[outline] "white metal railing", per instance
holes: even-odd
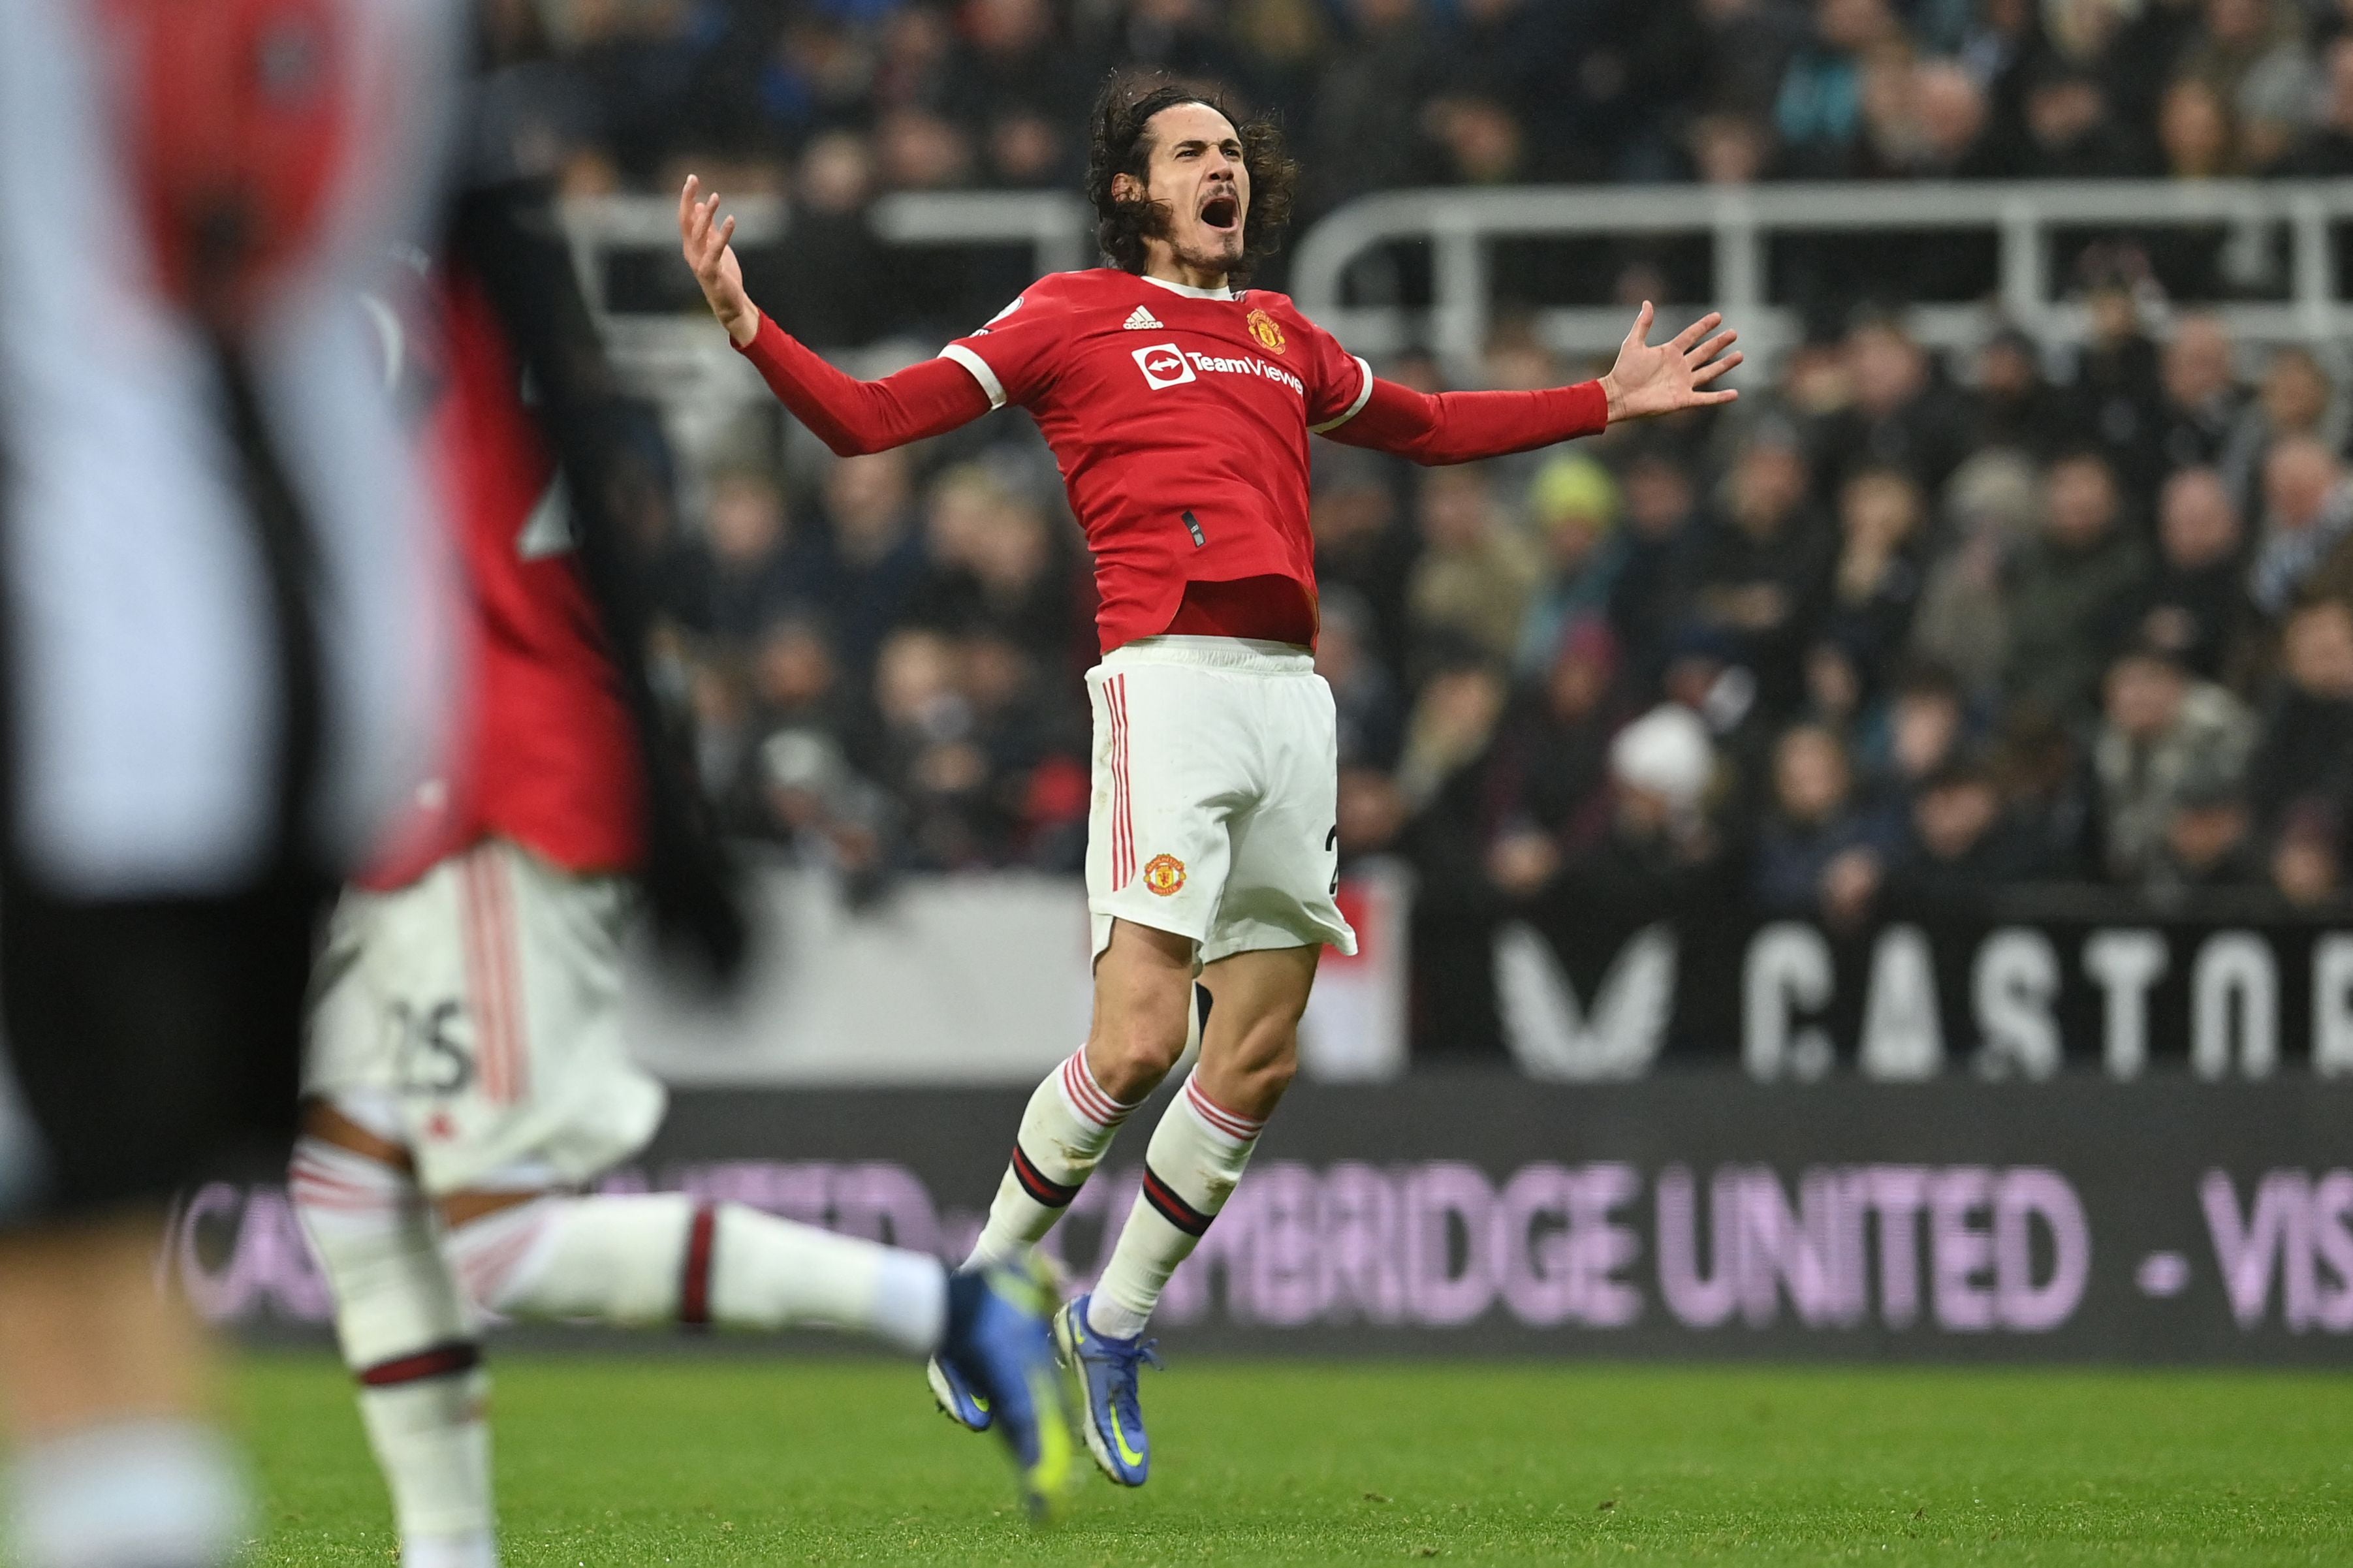
[[[1998,242],[1998,308],[2006,318],[2050,343],[2081,340],[2084,313],[2052,289],[2053,237],[2063,228],[2225,228],[2227,252],[2259,268],[2271,262],[2274,235],[2286,234],[2284,299],[2270,302],[2223,302],[2218,306],[2238,338],[2252,342],[2353,341],[2353,303],[2341,298],[2331,226],[2353,219],[2353,180],[2316,182],[2038,182],[1966,184],[1818,184],[1731,187],[1529,187],[1397,191],[1359,198],[1322,219],[1296,245],[1292,287],[1302,306],[1358,351],[1377,354],[1428,345],[1459,374],[1470,374],[1497,315],[1489,273],[1493,241],[1523,237],[1704,236],[1712,256],[1712,300],[1679,302],[1680,313],[1719,308],[1740,328],[1752,351],[1767,353],[1798,339],[1801,325],[1792,309],[1769,303],[1769,245],[1776,237],[1814,233],[1989,233]],[[607,260],[617,252],[674,247],[675,201],[657,196],[596,198],[566,204],[565,216],[580,274],[627,374],[651,394],[699,405],[712,416],[761,393],[754,377],[702,322],[688,315],[608,313],[604,290]],[[871,210],[875,231],[887,243],[928,246],[1029,245],[1039,274],[1089,265],[1093,256],[1091,214],[1077,195],[1057,192],[926,192],[887,195]],[[1352,268],[1384,245],[1427,240],[1434,252],[1434,302],[1428,311],[1350,304],[1345,289]],[[1538,331],[1566,353],[1606,353],[1623,336],[1628,312],[1615,306],[1553,307],[1534,313]],[[1910,318],[1923,340],[1946,348],[1976,342],[1988,327],[1987,301],[1915,306]],[[790,232],[789,204],[773,196],[731,202],[745,245],[773,244]]]
[[[2288,232],[2286,301],[2221,305],[2236,334],[2252,342],[2320,341],[2353,334],[2353,307],[2339,298],[2330,225],[2353,216],[2353,179],[2315,182],[2161,181],[1778,184],[1746,187],[1535,187],[1398,191],[1359,198],[1322,219],[1296,247],[1293,288],[1301,306],[1361,352],[1378,353],[1423,343],[1458,368],[1474,363],[1495,316],[1488,270],[1491,241],[1528,237],[1706,236],[1713,257],[1713,300],[1683,303],[1721,310],[1764,352],[1796,340],[1800,325],[1791,310],[1768,304],[1768,244],[1776,236],[1833,232],[1924,233],[1989,231],[1999,239],[1999,308],[2009,320],[2048,342],[2081,339],[2083,313],[2052,293],[2053,231],[2084,227],[2226,227],[2226,250],[2260,261],[2276,227]],[[1426,239],[1433,249],[1434,304],[1424,321],[1395,307],[1350,307],[1345,292],[1354,264],[1381,246]],[[1537,310],[1536,329],[1562,352],[1607,352],[1623,336],[1629,316],[1616,306]],[[1911,316],[1922,338],[1947,346],[1977,341],[1988,323],[1984,303],[1916,307]]]

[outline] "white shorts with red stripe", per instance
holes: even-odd
[[[1092,792],[1086,872],[1096,954],[1107,947],[1114,919],[1191,937],[1204,963],[1249,951],[1326,943],[1353,954],[1356,938],[1336,907],[1336,742],[1334,701],[1309,653],[1290,645],[1233,638],[1171,636],[1141,639],[1112,651],[1087,677],[1093,713]]]
[[[645,1146],[667,1106],[664,1089],[628,1058],[621,1026],[622,940],[628,904],[627,884],[609,877],[575,875],[506,839],[489,839],[437,864],[419,880],[390,893],[348,889],[336,908],[315,982],[303,1092],[331,1100],[373,1131],[407,1144],[424,1190],[438,1195],[480,1185],[565,1184],[590,1179]]]

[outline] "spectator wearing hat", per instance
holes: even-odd
[[[1514,668],[1524,676],[1543,676],[1550,668],[1571,622],[1605,612],[1628,552],[1618,528],[1622,504],[1618,482],[1600,463],[1582,454],[1554,457],[1538,469],[1528,488],[1527,510],[1541,545],[1546,575],[1525,616]]]
[[[1562,881],[1582,900],[1635,914],[1689,906],[1704,889],[1712,889],[1727,869],[1725,838],[1709,808],[1719,781],[1719,760],[1706,724],[1689,710],[1672,702],[1654,707],[1619,731],[1609,750],[1609,808],[1606,832],[1565,864]]]
[[[2192,678],[2170,649],[2143,641],[2129,647],[2108,666],[2104,684],[2104,710],[2094,744],[2093,762],[2100,789],[2102,858],[2112,879],[2142,885],[2171,873],[2162,869],[2173,815],[2193,781],[2216,798],[2224,786],[2238,789],[2256,735],[2253,718],[2241,701],[2219,685]]]
[[[2141,891],[2162,903],[2175,904],[2200,891],[2262,888],[2268,880],[2267,868],[2253,832],[2243,782],[2225,766],[2200,764],[2182,778],[2170,801],[2160,839],[2140,879]]]

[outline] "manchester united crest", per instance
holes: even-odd
[[[1246,316],[1246,325],[1256,341],[1271,353],[1281,355],[1287,352],[1287,342],[1280,325],[1263,309],[1254,309]]]
[[[1146,888],[1155,894],[1165,897],[1172,896],[1181,889],[1186,883],[1187,872],[1184,862],[1166,853],[1154,857],[1143,868],[1142,879]]]

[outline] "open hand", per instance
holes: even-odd
[[[1743,362],[1744,354],[1725,352],[1736,340],[1737,332],[1726,331],[1711,339],[1705,336],[1724,321],[1720,313],[1710,313],[1662,345],[1649,345],[1646,339],[1655,316],[1651,303],[1644,301],[1611,369],[1600,381],[1608,396],[1609,421],[1651,416],[1734,401],[1739,395],[1735,389],[1706,390],[1710,384]]]
[[[713,313],[738,345],[749,345],[758,332],[759,312],[745,292],[739,263],[730,243],[737,221],[732,214],[722,220],[717,217],[718,193],[701,197],[699,176],[689,175],[681,191],[678,216],[683,252]]]

